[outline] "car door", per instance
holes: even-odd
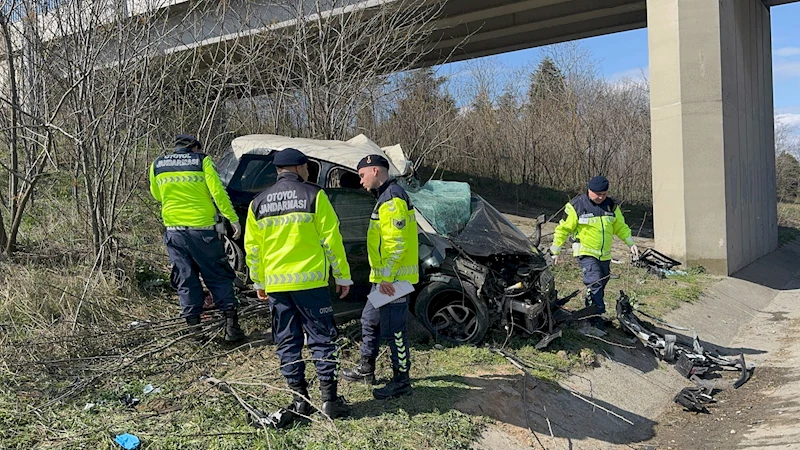
[[[370,270],[366,240],[370,217],[375,205],[375,197],[363,189],[358,189],[351,187],[326,187],[325,190],[340,221],[340,228],[354,285],[349,296],[340,300],[336,297],[334,303],[334,309],[338,318],[342,319],[358,317],[365,302],[370,289],[369,276]],[[328,174],[325,185],[343,186],[336,181],[337,169],[332,169]]]
[[[221,159],[219,166],[221,181],[225,187],[241,225],[246,228],[248,209],[253,198],[275,183],[277,179],[277,170],[273,163],[275,152],[268,149],[258,149],[244,155],[238,160],[230,149]],[[244,248],[244,231],[237,241],[232,239],[232,230],[229,226],[228,235],[224,237],[224,245],[227,258],[232,267],[237,271],[247,273]],[[310,181],[316,183],[320,172],[320,165],[318,161],[310,160],[308,164],[309,176]]]

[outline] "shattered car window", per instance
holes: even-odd
[[[358,174],[349,169],[338,167],[330,170],[327,177],[326,188],[340,188],[361,189],[360,179]]]
[[[452,236],[461,231],[470,219],[471,211],[471,189],[468,183],[436,180],[432,180],[419,187],[411,187],[407,183],[403,185],[414,206],[439,234],[443,236]]]
[[[272,163],[272,157],[259,156],[255,158],[251,157],[243,157],[239,164],[239,171],[241,171],[241,176],[234,178],[230,188],[240,191],[254,193],[259,193],[275,183],[277,178],[277,171],[275,167]]]

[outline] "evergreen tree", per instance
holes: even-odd
[[[545,57],[539,64],[537,68],[531,76],[531,83],[528,94],[530,103],[533,104],[548,99],[558,99],[562,97],[565,92],[566,82],[564,75],[551,58]]]

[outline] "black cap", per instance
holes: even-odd
[[[198,149],[202,149],[202,145],[194,136],[187,134],[178,134],[175,139],[174,144],[176,148],[191,148],[196,145]]]
[[[609,187],[609,183],[608,179],[603,176],[596,176],[591,179],[588,183],[588,189],[594,192],[603,192],[608,191]]]
[[[274,156],[273,163],[276,167],[282,167],[297,166],[305,164],[308,162],[307,156],[298,150],[293,148],[287,148],[280,151]]]
[[[386,158],[380,155],[376,154],[372,154],[365,157],[360,160],[357,166],[357,170],[366,167],[373,167],[371,166],[383,167],[387,169],[390,167],[389,162]]]

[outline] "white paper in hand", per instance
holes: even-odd
[[[395,291],[394,295],[391,296],[381,293],[377,286],[368,296],[368,299],[376,309],[401,297],[408,295],[414,291],[413,285],[407,281],[398,281],[393,283]]]

